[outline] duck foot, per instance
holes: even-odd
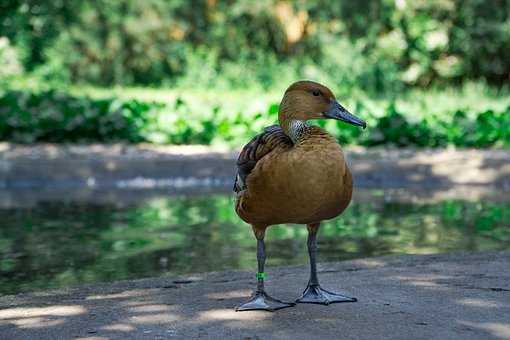
[[[328,291],[320,287],[320,285],[308,285],[301,297],[296,300],[296,303],[310,303],[328,305],[331,303],[350,302],[356,302],[357,299],[336,293]]]
[[[237,307],[236,311],[262,310],[269,311],[274,311],[285,308],[295,306],[295,303],[289,303],[281,301],[270,296],[264,291],[256,291],[250,299],[245,303]]]

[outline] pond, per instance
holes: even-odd
[[[212,193],[196,195],[171,195],[167,193],[139,194],[131,192],[104,199],[75,199],[62,195],[45,199],[38,199],[26,205],[22,195],[12,195],[20,201],[3,204],[0,210],[0,294],[8,294],[81,284],[164,275],[173,275],[230,269],[256,270],[256,243],[250,228],[237,217],[233,210],[233,199],[229,193]],[[334,261],[391,254],[407,254],[510,249],[510,202],[506,200],[416,199],[408,193],[400,194],[366,189],[356,194],[351,205],[342,216],[324,223],[318,236],[319,261]],[[302,226],[275,226],[268,230],[266,241],[269,266],[307,264],[306,228]]]

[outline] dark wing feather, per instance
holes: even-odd
[[[233,190],[237,193],[245,189],[246,189],[246,179],[258,162],[262,158],[277,147],[283,145],[288,146],[292,146],[293,144],[291,140],[283,131],[279,125],[273,125],[264,129],[262,133],[254,137],[249,143],[245,145],[240,154],[236,163],[238,170]]]

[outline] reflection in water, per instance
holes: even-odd
[[[0,209],[0,293],[10,293],[93,282],[152,276],[171,273],[175,274],[232,269],[254,270],[256,265],[255,252],[255,241],[248,226],[238,219],[233,210],[231,197],[227,195],[211,195],[199,197],[164,197],[148,199],[120,207],[113,204],[71,203],[50,201],[30,207]],[[465,250],[491,250],[510,249],[510,202],[468,202],[460,200],[450,200],[437,203],[395,202],[380,199],[380,193],[374,192],[374,200],[367,196],[354,201],[346,212],[337,219],[324,223],[319,235],[319,261],[331,261],[399,253],[432,253]],[[302,226],[277,226],[269,229],[267,235],[268,265],[307,264],[306,229]]]

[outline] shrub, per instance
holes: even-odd
[[[147,142],[170,144],[223,144],[239,147],[265,127],[277,121],[278,104],[266,103],[266,110],[242,110],[229,107],[226,100],[224,106],[179,98],[165,104],[144,102],[132,99],[96,99],[73,96],[54,91],[31,93],[16,91],[7,91],[0,98],[0,140],[25,143],[34,142],[113,142],[120,141],[132,143]],[[464,147],[510,147],[510,106],[497,110],[492,108],[479,110],[460,109],[430,112],[418,116],[410,109],[406,109],[393,100],[386,100],[382,111],[369,110],[370,105],[382,107],[380,101],[377,106],[365,100],[350,105],[356,113],[368,121],[368,127],[365,131],[338,121],[318,121],[336,136],[342,144],[355,144],[367,146],[390,145],[401,147],[443,147],[449,145]]]
[[[2,82],[13,76],[19,75],[23,72],[23,68],[21,64],[19,59],[18,52],[12,45],[8,38],[0,36],[0,65],[2,65],[0,68],[0,82]]]
[[[146,140],[145,135],[159,105],[145,103],[134,100],[124,102],[119,100],[111,99],[100,99],[80,98],[53,91],[38,93],[30,93],[18,91],[7,91],[0,99],[0,139],[23,143],[42,141],[49,142],[100,142],[123,141],[136,143]]]
[[[46,81],[117,85],[164,85],[189,84],[208,88],[211,83],[237,88],[241,86],[262,84],[265,88],[277,85],[281,78],[274,73],[307,74],[302,68],[311,68],[315,74],[332,74],[343,82],[352,83],[365,90],[393,90],[397,87],[427,87],[431,84],[456,84],[467,80],[482,79],[496,86],[507,85],[510,71],[510,56],[509,1],[455,0],[413,1],[376,0],[372,1],[331,1],[319,0],[297,1],[202,0],[96,1],[40,1],[19,0],[0,2],[0,32],[11,41],[21,56],[20,62],[28,74],[34,73]]]

